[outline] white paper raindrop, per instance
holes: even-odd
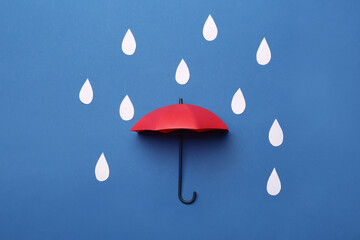
[[[130,29],[129,28],[125,35],[122,42],[122,51],[127,55],[133,55],[136,49],[136,42],[134,37]]]
[[[271,52],[267,42],[265,38],[264,37],[257,51],[256,56],[256,57],[258,64],[263,65],[265,65],[269,63],[271,58]]]
[[[268,180],[267,185],[267,190],[268,194],[272,195],[273,196],[278,195],[281,189],[281,183],[275,168],[274,168]]]
[[[231,104],[232,111],[236,114],[242,114],[244,111],[246,107],[246,104],[245,99],[242,92],[240,88],[239,88],[233,96]]]
[[[271,144],[276,147],[280,146],[283,142],[283,138],[284,138],[282,129],[279,124],[276,118],[272,125],[269,132],[269,136],[268,137]]]
[[[218,31],[217,27],[210,13],[203,27],[203,34],[204,38],[208,41],[212,41],[217,37]]]
[[[190,75],[189,69],[184,59],[182,59],[179,64],[176,71],[175,78],[178,84],[184,85],[185,84],[189,81]]]
[[[119,113],[121,117],[124,121],[128,121],[132,119],[134,115],[134,108],[132,103],[127,94],[121,103],[119,109]]]
[[[109,168],[108,164],[104,155],[104,153],[103,152],[97,162],[95,169],[95,175],[97,180],[102,182],[103,181],[107,180],[109,176]]]
[[[91,85],[89,81],[89,79],[87,79],[83,85],[79,93],[79,98],[82,103],[86,104],[90,104],[92,102],[93,98],[93,90]]]

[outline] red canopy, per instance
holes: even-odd
[[[164,133],[168,133],[173,131],[182,129],[195,131],[198,132],[203,132],[213,130],[223,130],[228,131],[228,128],[225,124],[220,118],[210,111],[204,108],[195,105],[187,104],[175,104],[173,105],[169,105],[155,110],[146,115],[137,122],[131,129],[131,131],[141,132],[144,131],[158,131]]]

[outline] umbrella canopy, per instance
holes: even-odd
[[[131,131],[141,132],[144,131],[156,131],[164,133],[168,133],[173,131],[182,129],[187,130],[191,130],[197,132],[203,132],[213,130],[221,130],[228,131],[228,128],[225,124],[220,118],[210,111],[204,108],[195,105],[187,104],[176,104],[172,105],[169,105],[155,110],[146,115],[137,122],[131,129]]]
[[[213,113],[206,109],[195,105],[187,104],[183,104],[183,100],[179,98],[179,104],[176,104],[163,107],[153,111],[141,118],[130,130],[136,132],[151,131],[167,133],[179,130],[189,130],[197,132],[204,132],[214,130],[228,131],[228,128],[220,118]],[[191,200],[184,200],[182,197],[182,149],[183,141],[182,134],[179,134],[179,169],[178,192],[178,196],[181,202],[185,204],[190,204],[194,202],[196,198],[196,192],[193,192],[193,196]]]

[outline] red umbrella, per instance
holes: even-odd
[[[189,130],[197,132],[204,132],[214,130],[228,131],[228,128],[220,118],[213,113],[206,109],[195,105],[183,104],[183,100],[179,98],[179,104],[170,105],[155,110],[149,113],[139,120],[131,129],[131,131],[141,132],[148,131],[152,131],[164,133],[168,133],[179,130]],[[187,201],[182,198],[182,134],[179,134],[179,173],[178,196],[181,202],[186,204],[190,204],[194,202],[196,198],[196,193],[194,190],[192,200]]]

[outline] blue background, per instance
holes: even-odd
[[[360,38],[360,1],[266,1],[262,0],[224,1],[44,1],[4,1],[0,1],[0,141],[1,157],[0,180],[0,239],[360,239],[360,197],[360,106],[359,56]],[[184,199],[190,199],[193,190],[198,191],[198,200],[192,205],[181,204],[177,198],[178,142],[174,137],[144,137],[129,131],[132,125],[145,114],[159,107],[177,102],[181,96],[185,102],[206,107],[222,118],[231,130],[227,136],[219,138],[190,138],[184,140]],[[110,167],[110,178],[104,182],[97,182],[94,173],[95,164],[103,151]],[[284,143],[276,149],[268,142],[268,131],[276,117],[284,132]],[[213,16],[220,32],[214,42],[206,42],[202,35],[203,25],[209,14]],[[120,103],[127,93],[135,106],[135,117],[129,122],[122,121],[118,112]],[[233,115],[230,105],[232,97],[238,88],[242,89],[248,106],[242,115]],[[256,51],[265,36],[273,54],[269,65],[261,66],[256,62]],[[283,185],[280,194],[274,197],[266,192],[267,179],[275,166]],[[176,68],[182,58],[187,62],[191,75],[189,83],[181,87],[174,79]],[[137,45],[135,54],[127,57],[121,50],[121,42],[128,28],[133,32]],[[78,94],[87,77],[94,90],[94,100],[89,106],[79,102]]]

